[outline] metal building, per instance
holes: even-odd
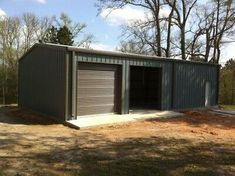
[[[54,117],[59,121],[64,121],[78,118],[82,116],[96,114],[111,113],[128,114],[130,109],[145,109],[168,110],[194,108],[209,106],[214,106],[218,104],[218,89],[219,65],[208,63],[201,63],[149,56],[144,55],[128,54],[116,52],[99,51],[68,46],[48,44],[35,44],[19,61],[19,106],[25,108],[31,109]]]

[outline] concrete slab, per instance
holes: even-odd
[[[75,127],[82,128],[98,126],[108,125],[120,123],[132,122],[140,120],[152,119],[157,118],[169,118],[183,115],[184,114],[172,111],[157,111],[149,110],[145,111],[137,110],[139,111],[135,110],[134,111],[130,111],[130,114],[123,115],[113,114],[105,114],[89,116],[80,116],[76,119],[78,120],[71,120],[66,122],[68,123]]]
[[[233,110],[228,110],[214,109],[209,110],[214,113],[224,115],[235,116],[235,111]]]

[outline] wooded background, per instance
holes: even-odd
[[[220,95],[219,102],[220,104],[229,105],[235,105],[235,59],[230,59],[230,60],[226,62],[225,66],[221,68],[220,75]]]
[[[108,10],[108,16],[116,9],[131,6],[144,9],[147,18],[128,22],[130,23],[120,26],[122,33],[122,39],[119,46],[116,47],[117,51],[160,56],[166,58],[173,58],[203,62],[220,63],[221,57],[221,48],[227,44],[234,41],[235,27],[235,1],[231,0],[207,0],[203,1],[197,0],[97,0],[96,4],[97,8],[98,14]],[[39,42],[63,44],[90,48],[90,44],[95,41],[94,35],[86,33],[86,24],[82,24],[78,22],[72,22],[68,16],[62,13],[59,18],[55,16],[49,17],[39,17],[31,13],[25,13],[20,16],[14,17],[0,17],[0,104],[17,103],[17,68],[18,60],[34,43]],[[235,104],[235,61],[231,59],[225,65],[221,67],[220,90],[220,103],[225,104]]]

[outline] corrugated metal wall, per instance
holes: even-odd
[[[199,107],[204,107],[205,105],[205,87],[206,81],[209,81],[211,85],[211,95],[210,99],[211,105],[216,105],[217,103],[217,75],[218,67],[216,66],[199,64],[185,63],[181,62],[179,63],[175,63],[174,75],[175,83],[174,89],[173,108],[176,109],[194,108]]]
[[[123,104],[122,108],[124,109],[123,113],[128,113],[129,103],[129,78],[130,66],[136,66],[157,67],[162,69],[162,98],[161,109],[163,110],[192,108],[203,107],[205,106],[205,82],[208,81],[211,83],[211,105],[217,105],[217,76],[218,66],[210,64],[195,63],[180,61],[175,61],[164,59],[160,59],[156,60],[143,58],[143,59],[129,57],[125,58],[114,56],[107,56],[96,54],[81,53],[77,52],[76,55],[76,60],[79,62],[86,62],[112,64],[117,64],[122,65],[123,69],[123,79],[122,96]]]
[[[205,85],[207,81],[211,83],[211,94],[210,99],[211,105],[217,105],[218,93],[218,65],[196,63],[180,61],[170,59],[150,58],[152,57],[129,55],[122,55],[109,53],[103,54],[97,51],[87,50],[86,51],[73,48],[67,48],[66,46],[48,45],[38,44],[19,61],[19,104],[20,106],[44,113],[59,118],[57,119],[63,121],[76,118],[76,110],[77,104],[76,99],[77,93],[76,74],[77,68],[80,63],[96,63],[118,65],[121,69],[121,113],[125,114],[129,112],[130,67],[133,66],[156,67],[162,69],[161,90],[161,109],[164,110],[179,109],[203,107],[205,106]]]
[[[140,66],[153,67],[162,68],[162,87],[163,85],[162,94],[162,100],[161,109],[166,110],[171,108],[171,91],[172,85],[171,87],[172,81],[171,79],[172,75],[172,62],[162,60],[159,61],[151,59],[140,59],[116,57],[108,56],[96,55],[92,54],[76,53],[76,58],[78,62],[86,62],[110,64],[117,64],[122,65],[123,69],[122,74],[123,80],[122,101],[123,99],[122,105],[123,103],[122,109],[124,109],[122,113],[128,113],[129,107],[129,76],[130,66]]]
[[[66,99],[65,101],[66,83],[66,69],[65,65],[66,59],[66,52],[65,48],[59,48],[37,47],[37,46],[32,49],[30,53],[23,57],[19,62],[19,106],[50,115],[55,117],[64,122],[65,118],[65,107]]]

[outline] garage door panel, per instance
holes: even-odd
[[[88,115],[101,114],[110,113],[114,112],[114,106],[112,105],[102,105],[100,106],[95,106],[89,107],[83,108],[85,107],[80,107],[77,109],[79,113],[79,115]]]
[[[92,106],[103,105],[114,105],[114,96],[109,96],[111,97],[78,97],[79,103],[80,103],[79,106],[80,107]]]
[[[106,87],[104,88],[85,88],[87,89],[82,88],[78,88],[79,95],[77,95],[82,97],[86,95],[93,96],[101,95],[105,96],[116,93],[114,91],[116,90],[112,89]]]
[[[97,88],[102,87],[100,88],[105,87],[103,88],[108,87],[114,89],[114,84],[115,80],[113,79],[83,79],[78,81],[78,86],[79,84],[80,88],[86,88],[95,87]]]
[[[78,77],[77,84],[77,115],[87,115],[107,113],[114,113],[116,106],[116,96],[117,72],[117,67],[112,65],[96,64],[78,64],[77,79]]]
[[[98,79],[114,78],[114,76],[115,72],[113,71],[108,71],[110,70],[105,71],[101,71],[95,70],[92,72],[89,70],[81,70],[80,73],[81,74],[83,75],[83,79],[89,79],[93,78]],[[98,71],[98,75],[97,73]]]

